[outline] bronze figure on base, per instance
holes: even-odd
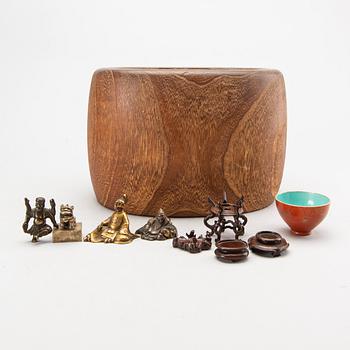
[[[129,227],[129,222],[127,214],[124,210],[124,207],[127,201],[127,197],[125,194],[115,202],[115,212],[108,218],[100,223],[96,229],[87,235],[84,239],[84,241],[96,243],[104,242],[105,243],[111,243],[124,244],[132,242],[138,236],[130,232]]]
[[[135,234],[140,235],[142,239],[153,241],[154,240],[164,240],[176,237],[177,235],[177,231],[176,227],[172,224],[171,220],[165,215],[163,209],[159,209],[158,214],[153,218],[149,219],[147,223],[142,227],[135,232]]]
[[[45,208],[45,199],[42,197],[37,197],[35,203],[35,208],[30,207],[29,199],[25,198],[25,202],[26,210],[25,220],[22,226],[24,232],[30,234],[32,237],[32,242],[37,242],[39,238],[47,235],[52,232],[52,227],[45,223],[48,218],[52,223],[55,228],[59,228],[55,219],[56,210],[55,202],[52,198],[50,201],[50,209]],[[28,225],[31,219],[33,219],[33,224],[28,230]]]
[[[59,228],[63,230],[73,230],[76,226],[76,219],[73,214],[74,206],[66,204],[67,205],[61,205],[60,208],[60,219]]]
[[[76,221],[76,219],[73,214],[74,206],[66,204],[60,206],[60,219],[59,228],[53,230],[53,234],[52,238],[54,243],[63,242],[82,242],[82,223]]]

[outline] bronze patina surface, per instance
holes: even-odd
[[[171,220],[167,217],[162,209],[160,209],[155,217],[148,220],[146,224],[134,233],[138,235],[143,239],[152,241],[155,240],[164,240],[176,237],[177,235],[177,231],[176,227],[172,224]]]
[[[82,242],[82,224],[76,222],[76,219],[73,214],[74,206],[66,204],[60,206],[60,219],[59,228],[53,230],[52,239],[54,243],[63,242]]]
[[[40,237],[48,235],[52,232],[52,227],[45,223],[48,218],[56,229],[58,227],[57,223],[55,219],[56,209],[55,201],[52,198],[50,201],[50,209],[45,208],[45,199],[42,197],[37,197],[35,203],[35,208],[32,208],[28,199],[26,197],[25,200],[26,211],[25,220],[22,226],[24,232],[30,234],[32,237],[32,242],[37,242]],[[32,225],[28,230],[28,226],[31,219],[33,219]]]
[[[212,245],[211,241],[211,237],[207,234],[205,238],[201,235],[197,237],[194,230],[193,230],[188,234],[186,234],[186,237],[182,236],[174,238],[173,241],[173,247],[175,248],[179,248],[183,250],[185,250],[191,253],[198,253],[204,250],[210,250]]]
[[[107,243],[111,243],[124,244],[132,242],[138,236],[130,232],[129,227],[129,222],[127,214],[124,209],[124,207],[127,201],[127,197],[125,193],[121,198],[117,199],[114,206],[115,210],[113,214],[108,218],[100,223],[95,230],[88,234],[84,239],[84,241],[95,243],[99,243],[102,242]]]
[[[61,205],[60,208],[60,219],[59,228],[63,230],[73,230],[76,226],[76,219],[73,214],[74,206],[66,204],[67,205]]]

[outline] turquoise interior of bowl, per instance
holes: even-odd
[[[277,200],[283,203],[290,205],[299,206],[312,207],[317,206],[321,206],[329,204],[330,200],[327,196],[321,194],[308,192],[298,191],[293,191],[291,192],[287,192],[279,194],[276,197]]]

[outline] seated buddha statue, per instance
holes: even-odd
[[[134,239],[138,237],[129,231],[129,222],[127,214],[124,210],[124,207],[127,201],[127,197],[125,194],[115,202],[115,212],[108,218],[100,223],[96,229],[87,235],[84,239],[84,241],[96,243],[102,242],[107,243],[114,243],[123,244],[130,243]]]
[[[140,235],[142,239],[149,240],[165,240],[171,238],[177,237],[177,231],[176,227],[172,224],[170,219],[164,213],[163,209],[160,209],[158,213],[155,217],[150,219],[146,224],[134,233]]]

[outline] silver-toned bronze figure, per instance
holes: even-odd
[[[48,218],[52,223],[55,228],[59,228],[55,219],[56,209],[55,201],[52,198],[50,201],[50,209],[45,208],[45,199],[42,197],[37,197],[35,203],[35,208],[30,207],[29,199],[25,198],[25,202],[26,210],[25,220],[22,226],[24,232],[30,234],[32,237],[32,242],[37,242],[40,237],[48,235],[52,232],[52,227],[45,223]],[[28,226],[31,219],[33,219],[33,224],[28,230]]]
[[[176,227],[172,224],[171,220],[165,215],[163,209],[159,209],[158,214],[153,218],[149,219],[147,223],[142,227],[135,232],[136,234],[140,235],[142,239],[153,241],[154,240],[164,240],[176,237],[177,235],[177,231]]]

